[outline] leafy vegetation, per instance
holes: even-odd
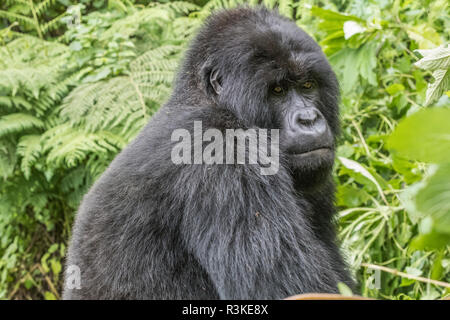
[[[58,299],[60,291],[64,256],[73,218],[82,196],[115,156],[136,134],[168,97],[174,73],[188,42],[203,19],[216,9],[232,7],[244,3],[251,5],[261,3],[293,19],[321,44],[340,79],[342,95],[342,130],[335,169],[340,232],[345,253],[361,285],[361,294],[370,297],[392,299],[437,299],[450,295],[450,85],[449,9],[447,0],[426,1],[394,0],[250,0],[151,1],[147,0],[5,0],[0,5],[0,299]]]

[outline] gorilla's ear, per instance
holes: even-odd
[[[209,76],[209,82],[211,86],[217,95],[218,95],[221,93],[222,89],[221,79],[219,73],[216,69],[212,69]]]
[[[211,96],[215,96],[219,95],[222,91],[222,79],[218,69],[213,67],[214,63],[211,61],[206,61],[203,65],[200,70],[200,76],[204,87],[207,94]]]

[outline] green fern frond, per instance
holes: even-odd
[[[79,188],[84,184],[86,177],[86,172],[85,168],[81,167],[78,167],[65,174],[61,181],[60,185],[61,191],[65,192],[63,193],[68,193]]]
[[[103,81],[81,85],[71,92],[62,105],[60,114],[62,119],[66,119],[74,126],[81,126],[91,132],[102,130],[112,130],[119,127],[121,132],[135,132],[143,126],[152,112],[156,109],[152,102],[160,105],[169,97],[169,90],[178,64],[177,59],[181,50],[180,46],[166,45],[148,51],[130,63],[130,75],[118,77]]]
[[[63,119],[67,119],[74,126],[83,126],[87,131],[111,130],[115,124],[122,122],[131,114],[136,112],[142,117],[146,117],[145,105],[142,105],[135,88],[131,82],[129,77],[123,76],[91,84],[81,85],[71,92],[62,105],[60,114]]]
[[[32,110],[33,106],[29,101],[24,98],[20,96],[0,96],[0,106],[3,106],[9,109],[28,110],[26,111]]]
[[[34,213],[35,211],[35,216],[41,216],[37,214],[39,214],[44,211],[44,210],[48,204],[49,200],[49,194],[45,192],[41,192],[37,193],[33,193],[29,198],[29,201],[27,201],[27,204],[30,203],[33,205]],[[46,222],[45,220],[44,223]]]
[[[55,30],[63,24],[62,21],[62,17],[63,19],[66,15],[66,13],[64,13],[56,17],[50,21],[45,23],[40,27],[42,32],[43,33],[45,34],[51,31],[53,31]]]
[[[163,27],[169,22],[171,16],[169,10],[165,10],[160,6],[149,8],[137,11],[136,10],[133,14],[129,15],[122,19],[120,19],[113,23],[112,26],[101,35],[100,40],[103,41],[110,39],[115,35],[119,34],[125,37],[129,37],[135,33],[136,33],[140,26],[141,25],[149,23]]]
[[[2,10],[0,10],[0,17],[6,18],[7,19],[12,22],[17,21],[22,24],[28,26],[35,28],[35,21],[32,19],[26,16],[10,12]]]
[[[25,62],[34,61],[44,63],[47,65],[51,63],[53,59],[62,60],[57,58],[69,51],[65,45],[58,43],[43,40],[33,36],[23,35],[21,37],[9,43],[5,46],[0,47],[0,53],[2,57],[1,63],[7,66],[10,61]],[[67,58],[63,56],[62,58]]]
[[[0,175],[5,181],[8,177],[12,176],[17,162],[17,155],[15,151],[16,147],[9,139],[0,139]]]
[[[119,11],[125,12],[134,11],[134,7],[133,6],[129,1],[125,0],[108,0],[108,8],[111,9],[116,9]]]
[[[171,92],[171,88],[163,84],[156,85],[150,82],[148,83],[142,83],[139,85],[139,89],[144,97],[145,97],[146,101],[150,100],[148,101],[154,102],[160,105],[168,98]]]
[[[144,68],[147,70],[175,70],[181,48],[181,46],[173,45],[163,45],[159,47],[149,50],[137,58],[130,64],[130,68],[133,72]],[[167,57],[170,58],[163,59]]]
[[[184,1],[171,1],[173,2],[168,2],[161,5],[157,5],[171,12],[172,15],[186,15],[193,11],[196,11],[200,9],[200,7],[192,3]]]
[[[203,7],[202,11],[205,13],[209,13],[219,9],[227,9],[236,7],[240,5],[247,4],[248,1],[242,0],[211,0]]]
[[[192,38],[195,34],[198,29],[202,24],[203,19],[207,17],[211,13],[202,13],[205,11],[200,11],[196,14],[199,18],[194,19],[190,17],[182,17],[178,18],[174,21],[172,26],[173,30],[174,38],[182,40],[184,45],[186,45],[188,40]]]
[[[276,6],[280,14],[281,14],[289,18],[294,18],[293,16],[294,10],[294,6],[296,5],[294,0],[276,0],[277,4]]]
[[[55,4],[56,0],[45,0],[35,6],[35,11],[38,16],[40,16],[48,9],[53,5]]]
[[[158,83],[164,83],[169,84],[172,82],[173,78],[173,71],[166,71],[158,70],[156,71],[142,71],[133,73],[132,76],[134,80],[140,83],[144,82],[157,84]]]
[[[16,65],[24,65],[29,64],[50,66],[61,63],[66,60],[70,50],[64,45],[54,42],[45,41],[35,37],[29,36],[23,36],[12,41],[5,46],[0,47],[0,66],[3,68],[7,68]]]
[[[115,154],[125,146],[125,141],[120,137],[109,132],[103,132],[91,133],[78,129],[73,129],[69,124],[64,124],[49,130],[44,134],[42,139],[44,147],[44,152],[48,152],[47,157],[47,163],[51,163],[55,166],[59,166],[74,167],[86,160],[90,154]]]
[[[17,154],[22,157],[21,165],[21,169],[26,179],[29,179],[32,167],[36,162],[40,155],[42,149],[40,143],[41,135],[26,135],[21,137],[17,146]]]
[[[61,76],[65,71],[65,64],[68,57],[69,51],[67,47],[63,45],[42,40],[35,37],[25,36],[8,43],[6,46],[0,47],[0,88],[5,96],[11,96],[10,101],[3,99],[0,102],[8,106],[17,105],[18,109],[31,109],[28,104],[32,104],[34,112],[39,115],[43,115],[49,109],[68,92],[68,85],[71,78],[61,81]],[[14,104],[14,98],[18,104]]]
[[[30,1],[17,0],[12,1],[8,1],[6,8],[8,10],[0,10],[0,17],[6,18],[10,22],[16,22],[21,26],[27,29],[32,28],[41,39],[60,24],[61,18],[67,14],[65,12],[55,18],[52,16],[51,9],[53,6],[58,5],[56,0],[50,0],[36,1],[28,0]],[[10,8],[14,9],[14,5],[19,4],[22,9],[19,13],[8,11]]]
[[[71,85],[72,86],[73,86],[79,82],[81,78],[87,74],[90,70],[89,68],[86,68],[72,74],[64,79],[65,80],[60,81],[49,88],[47,90],[47,96],[51,98],[53,102],[54,101],[58,101],[62,99],[69,93]]]
[[[14,113],[12,114],[5,115],[0,118],[0,137],[10,134],[16,134],[26,130],[33,129],[43,129],[44,125],[43,121],[31,115],[22,113]]]
[[[92,157],[86,162],[86,166],[89,170],[90,177],[94,180],[98,178],[104,171],[109,165],[112,159],[111,157],[103,156],[98,155],[100,156]]]

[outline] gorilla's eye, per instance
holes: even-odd
[[[276,95],[282,95],[284,93],[284,89],[280,86],[276,86],[272,88],[272,92]]]
[[[313,89],[315,87],[315,83],[312,81],[307,81],[303,83],[302,86],[305,89]]]

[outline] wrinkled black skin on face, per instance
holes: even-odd
[[[76,218],[66,265],[77,265],[81,270],[81,289],[64,289],[64,299],[279,299],[296,294],[312,292],[337,292],[337,282],[342,281],[353,287],[353,283],[338,249],[333,221],[334,207],[334,188],[330,174],[334,152],[323,158],[295,161],[285,151],[289,146],[282,145],[280,169],[276,175],[261,175],[257,165],[174,165],[171,160],[171,134],[174,129],[185,128],[192,132],[194,120],[202,121],[203,129],[216,128],[223,131],[227,128],[283,128],[283,120],[291,98],[280,99],[268,96],[269,88],[275,74],[279,82],[288,79],[293,71],[300,80],[311,71],[318,86],[304,105],[317,107],[323,115],[334,138],[338,133],[338,86],[335,76],[318,45],[292,22],[273,12],[262,9],[241,8],[218,13],[210,18],[191,45],[177,78],[175,88],[170,99],[151,120],[134,141],[121,152],[84,198]],[[219,94],[211,84],[211,71],[221,87]],[[292,56],[296,57],[298,63],[292,63]]]

